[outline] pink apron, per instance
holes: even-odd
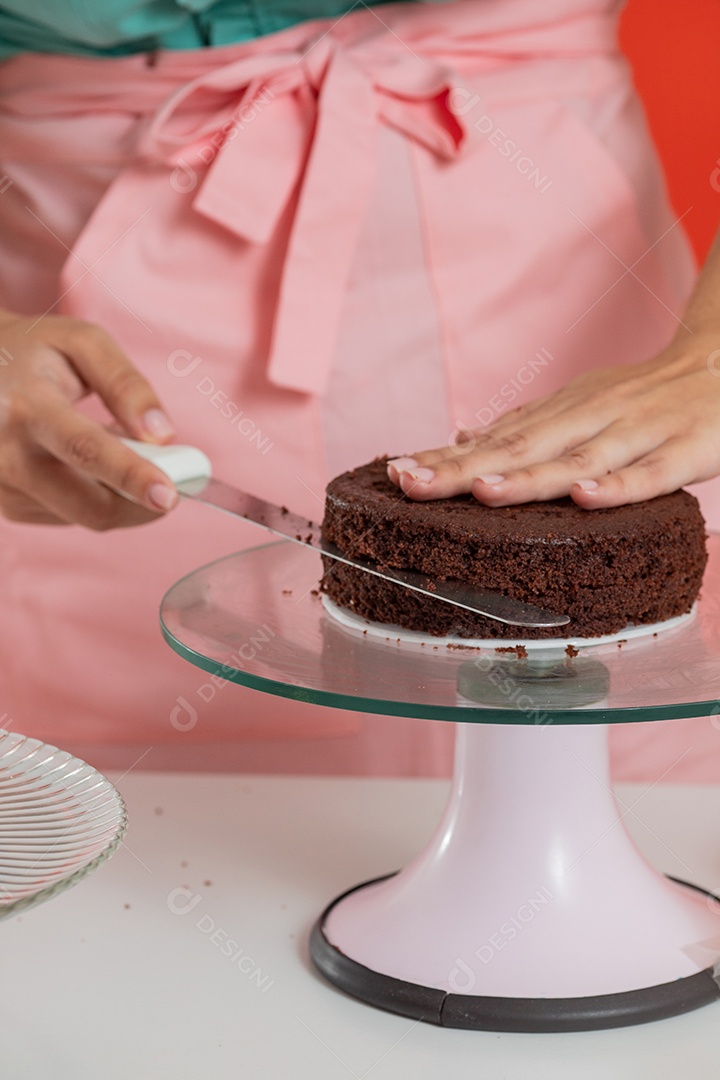
[[[59,310],[104,325],[150,378],[177,424],[179,439],[205,448],[218,475],[318,519],[328,477],[383,452],[397,454],[447,441],[459,425],[476,426],[596,365],[644,360],[669,340],[694,272],[685,239],[674,222],[625,62],[615,51],[616,3],[598,0],[460,0],[440,5],[401,4],[357,10],[338,21],[315,21],[236,47],[105,60],[26,55],[0,65],[0,305],[27,314]],[[183,504],[160,524],[106,535],[1,523],[0,548],[4,617],[0,622],[0,712],[4,724],[77,749],[105,765],[143,757],[143,766],[220,767],[283,771],[442,775],[449,769],[452,725],[339,713],[226,686],[212,693],[205,675],[174,656],[158,634],[157,607],[164,592],[181,574],[222,555],[263,541],[254,529]],[[621,775],[655,776],[688,745],[693,722],[616,733]],[[718,732],[705,720],[696,726],[706,750],[683,758],[682,776],[707,775],[707,741]]]

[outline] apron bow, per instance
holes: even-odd
[[[270,52],[237,60],[203,74],[170,96],[153,117],[143,141],[144,152],[175,167],[176,189],[192,193],[193,209],[249,243],[268,243],[285,213],[291,214],[289,239],[280,283],[267,374],[275,385],[307,393],[322,394],[331,366],[344,295],[358,238],[376,174],[376,135],[378,122],[389,125],[446,161],[463,151],[471,134],[453,107],[454,91],[462,82],[440,63],[422,59],[401,42],[370,37],[351,47],[324,32],[303,51]],[[466,101],[464,88],[458,104]]]

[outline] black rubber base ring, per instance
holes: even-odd
[[[662,1019],[688,1012],[719,999],[720,991],[711,967],[693,975],[650,987],[613,994],[568,998],[525,998],[460,995],[397,979],[368,968],[348,957],[329,942],[324,929],[328,916],[335,906],[352,893],[393,876],[392,874],[353,887],[332,901],[314,925],[310,940],[310,954],[318,970],[334,985],[350,995],[383,1010],[441,1026],[499,1032],[543,1033],[594,1030],[634,1025]],[[711,897],[715,894],[673,877],[672,880]]]

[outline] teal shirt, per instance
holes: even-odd
[[[98,56],[117,56],[158,49],[193,49],[205,46],[220,46],[249,40],[312,18],[337,17],[356,5],[352,0],[195,0],[6,0],[0,6],[0,60],[27,51]],[[376,5],[390,0],[371,0]]]

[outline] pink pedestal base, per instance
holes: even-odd
[[[622,811],[610,789],[605,726],[533,727],[459,724],[454,783],[442,822],[428,847],[396,876],[358,889],[334,904],[322,928],[329,945],[364,967],[402,981],[452,994],[523,998],[580,998],[638,990],[693,976],[716,963],[720,948],[720,903],[666,879],[643,858],[622,825]]]

